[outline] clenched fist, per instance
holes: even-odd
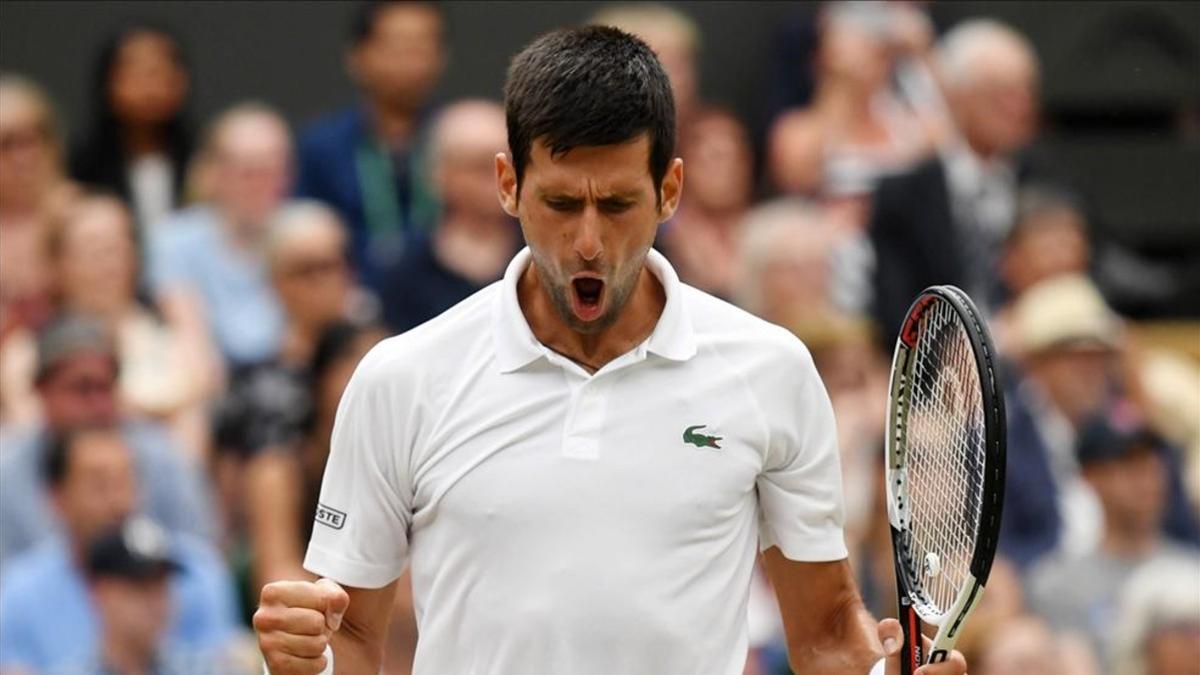
[[[322,579],[314,583],[303,581],[277,581],[264,586],[260,598],[260,605],[252,620],[260,647],[271,675],[317,675],[325,671],[328,664],[325,651],[330,642],[332,634],[338,630],[350,599],[346,591],[330,579]]]

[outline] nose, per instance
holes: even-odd
[[[582,213],[578,229],[576,231],[574,241],[574,250],[584,261],[591,262],[599,259],[603,252],[603,246],[600,235],[601,225],[600,218],[595,207],[589,206]]]

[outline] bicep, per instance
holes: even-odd
[[[881,655],[875,621],[865,609],[860,597],[847,559],[819,562],[806,562],[790,560],[775,546],[763,552],[763,562],[779,604],[787,638],[789,658],[796,672],[866,672]]]

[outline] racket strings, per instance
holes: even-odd
[[[907,439],[907,457],[911,518],[908,567],[912,589],[918,597],[918,609],[926,620],[934,622],[948,611],[968,577],[981,513],[984,478],[985,436],[984,410],[980,383],[970,339],[953,308],[947,302],[938,302],[924,313],[920,323],[912,374]]]

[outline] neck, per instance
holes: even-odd
[[[1101,543],[1103,550],[1116,557],[1123,558],[1141,558],[1151,553],[1157,544],[1158,538],[1152,530],[1138,531],[1123,531],[1117,528],[1110,526],[1105,529]]]
[[[399,146],[407,142],[412,133],[416,123],[416,115],[414,111],[389,104],[378,98],[373,98],[370,103],[371,119],[376,137],[390,146]]]
[[[614,324],[598,332],[585,334],[575,331],[558,315],[535,269],[536,263],[531,263],[518,283],[518,296],[525,317],[534,335],[542,344],[574,361],[593,373],[646,339],[651,334],[665,306],[666,298],[662,285],[644,265],[632,292]]]
[[[165,143],[164,135],[161,128],[154,125],[139,125],[123,129],[122,139],[126,153],[129,157],[134,158],[149,154],[161,152]]]
[[[320,331],[320,327],[307,325],[292,320],[287,326],[280,350],[280,361],[288,365],[306,364],[310,359]]]
[[[124,641],[107,630],[103,639],[103,661],[108,670],[123,675],[143,675],[150,672],[153,659],[153,649],[149,646],[144,646],[131,641]]]
[[[264,227],[249,223],[236,217],[231,211],[218,207],[221,221],[229,238],[236,248],[251,251],[258,249],[262,241]]]

